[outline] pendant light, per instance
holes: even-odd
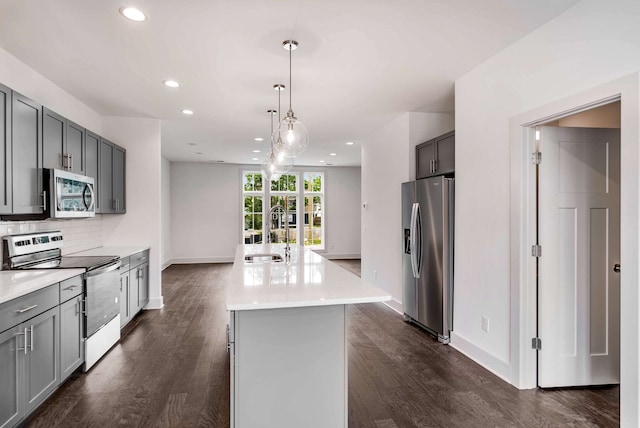
[[[270,181],[275,181],[279,180],[280,176],[290,171],[293,166],[293,160],[278,153],[274,145],[273,138],[269,141],[271,146],[263,163],[262,168],[263,176]],[[280,108],[280,94],[283,89],[284,91],[285,86],[281,84],[274,85],[274,89],[278,91],[278,108]],[[270,115],[271,123],[271,135],[274,135],[273,116],[278,112],[271,109],[267,111]]]
[[[289,110],[284,118],[280,122],[277,131],[277,136],[274,142],[276,150],[281,155],[291,158],[295,158],[305,151],[309,143],[309,137],[307,129],[303,123],[296,117],[292,109],[292,51],[297,49],[299,43],[294,40],[285,40],[282,44],[283,48],[289,51],[289,91],[290,95],[289,104]]]

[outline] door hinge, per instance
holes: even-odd
[[[533,257],[541,257],[542,253],[542,247],[539,245],[533,245],[531,249],[531,253]]]
[[[542,348],[542,343],[540,338],[536,337],[535,337],[533,338],[532,339],[532,349],[537,350],[541,350]]]
[[[542,153],[540,152],[535,152],[531,154],[531,160],[532,164],[537,165],[541,164],[542,157]]]

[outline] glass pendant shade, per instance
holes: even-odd
[[[294,116],[293,112],[290,110],[282,120],[273,136],[274,140],[274,146],[277,153],[281,153],[288,158],[295,158],[305,151],[309,144],[309,135],[306,126]]]
[[[279,179],[281,175],[285,174],[291,170],[293,166],[293,162],[290,158],[279,156],[272,150],[270,150],[265,159],[262,165],[262,169],[263,177],[271,181],[275,181]]]

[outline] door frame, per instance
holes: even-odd
[[[531,347],[531,338],[536,336],[537,313],[535,258],[531,256],[530,248],[535,242],[536,225],[535,220],[535,169],[530,160],[535,142],[535,125],[553,120],[616,101],[621,100],[621,225],[621,262],[622,269],[620,281],[621,293],[620,315],[622,320],[620,333],[621,383],[620,398],[621,422],[634,426],[640,421],[640,414],[637,408],[640,392],[638,377],[640,367],[639,336],[640,319],[637,312],[640,305],[640,294],[638,290],[640,257],[640,149],[640,74],[637,73],[514,116],[510,120],[510,339],[511,383],[521,389],[537,388],[537,353]]]

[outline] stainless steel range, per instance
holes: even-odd
[[[3,237],[3,269],[62,269],[69,268],[84,269],[84,306],[83,310],[85,325],[85,360],[84,371],[89,370],[120,338],[120,307],[119,303],[120,285],[118,268],[122,265],[118,256],[62,256],[63,238],[60,231],[7,236]]]

